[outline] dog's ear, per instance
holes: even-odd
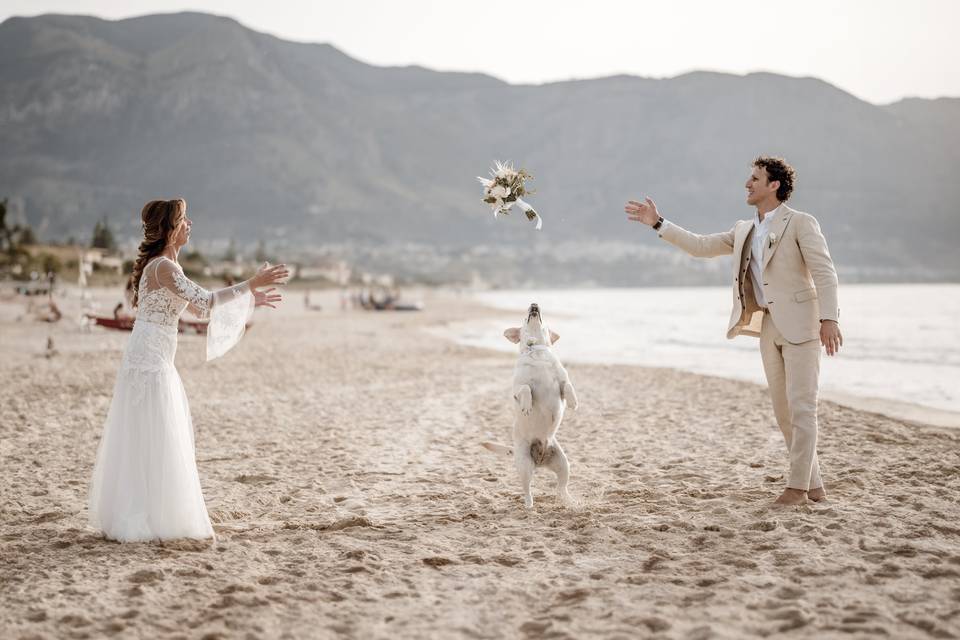
[[[551,330],[549,333],[550,333],[551,345],[556,343],[559,340],[560,336],[555,332]]]
[[[519,343],[520,339],[520,328],[509,328],[504,331],[504,337],[514,344]]]

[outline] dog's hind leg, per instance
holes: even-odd
[[[559,499],[565,504],[569,504],[573,502],[572,498],[568,492],[567,487],[569,479],[569,465],[568,460],[561,446],[555,441],[549,446],[552,450],[549,459],[544,465],[556,473],[558,484],[557,489]]]
[[[533,500],[531,490],[531,484],[535,468],[535,464],[530,454],[529,447],[517,442],[514,447],[514,452],[515,462],[523,492],[524,504],[527,509],[532,508],[533,504]]]
[[[522,415],[530,415],[532,408],[532,389],[527,385],[521,385],[515,389],[514,397],[518,404],[518,407]]]

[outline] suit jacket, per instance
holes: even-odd
[[[762,272],[763,290],[770,314],[777,328],[787,341],[796,344],[819,338],[820,320],[839,320],[837,275],[824,237],[816,219],[809,214],[796,211],[783,204],[767,215],[772,216],[768,237],[763,240]],[[710,235],[695,234],[666,221],[658,232],[660,237],[696,257],[712,257],[733,254],[733,306],[726,336],[732,338],[741,334],[759,337],[763,313],[756,301],[749,266],[754,225],[752,220],[740,220],[729,231]]]

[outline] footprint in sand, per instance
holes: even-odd
[[[707,640],[711,638],[715,635],[711,627],[707,626],[700,626],[691,630],[687,635],[688,640]]]
[[[473,554],[465,554],[460,556],[460,560],[463,562],[473,564],[483,564],[487,561],[481,556]]]
[[[450,559],[442,557],[426,557],[428,558],[423,558],[422,562],[427,565],[435,568],[439,568],[447,565],[454,564],[454,561]]]
[[[783,586],[774,594],[776,598],[787,600],[793,600],[801,597],[805,595],[805,591],[796,587]]]
[[[371,571],[362,565],[356,565],[348,567],[343,571],[348,574],[365,573],[372,573]],[[291,571],[292,574],[296,572]],[[301,575],[297,577],[302,577]]]
[[[669,621],[657,617],[652,616],[648,617],[645,617],[630,619],[637,624],[641,624],[645,626],[653,633],[658,633],[670,629],[672,625]]]
[[[222,595],[226,595],[235,593],[240,592],[252,592],[255,590],[252,586],[237,584],[230,584],[217,592]]]
[[[55,521],[63,519],[69,516],[68,514],[60,512],[48,512],[40,515],[34,520],[35,525],[36,524]]]
[[[235,481],[243,484],[254,485],[268,484],[276,481],[277,479],[271,476],[260,474],[241,474],[234,478]]]
[[[779,523],[775,521],[759,521],[750,526],[750,529],[762,531],[767,532],[775,530],[779,527]]]
[[[925,632],[930,636],[936,638],[949,638],[954,637],[949,632],[938,625],[936,621],[928,618],[922,618],[906,614],[902,614],[897,616],[900,621],[915,627]]]
[[[142,584],[149,584],[157,581],[163,579],[164,575],[162,570],[143,569],[132,574],[127,578],[129,581],[139,585]]]
[[[337,531],[348,528],[355,527],[374,527],[373,523],[368,518],[360,516],[351,516],[336,521],[328,525],[323,526],[322,529],[328,531]]]
[[[773,621],[782,621],[777,628],[777,632],[782,633],[803,627],[808,624],[810,620],[808,616],[798,609],[792,608],[773,611],[766,617]],[[778,606],[778,604],[772,604],[769,606]]]
[[[569,590],[558,593],[555,599],[557,604],[570,605],[582,602],[588,598],[591,592],[590,590],[581,588],[577,589]]]
[[[211,521],[218,524],[221,523],[249,518],[252,515],[248,512],[236,510],[216,510],[210,512],[209,516]]]
[[[725,582],[726,578],[719,577],[721,578],[704,578],[697,581],[696,585],[701,588],[705,588],[709,587]]]
[[[83,616],[70,614],[60,618],[60,623],[73,627],[79,627],[88,626],[91,624],[90,620]]]
[[[644,572],[649,572],[654,571],[660,568],[661,563],[665,562],[666,558],[659,556],[654,555],[649,558],[642,566]]]
[[[112,635],[123,632],[126,628],[125,624],[117,620],[115,620],[106,624],[103,628],[103,632],[108,635]]]
[[[551,622],[547,621],[543,622],[533,621],[527,621],[520,626],[519,630],[528,637],[542,637],[547,630],[551,626]]]
[[[215,543],[209,539],[195,539],[184,538],[180,539],[166,540],[160,542],[161,548],[179,551],[194,551],[192,552],[202,551],[211,548]]]

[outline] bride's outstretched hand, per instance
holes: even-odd
[[[277,284],[284,284],[290,273],[286,265],[283,264],[272,266],[268,263],[264,263],[253,277],[249,281],[250,289],[254,291],[259,288]]]
[[[652,226],[657,223],[660,216],[655,203],[651,198],[647,197],[643,203],[633,200],[629,200],[624,207],[626,213],[629,220],[643,223]]]
[[[282,302],[282,297],[280,293],[271,293],[277,290],[271,286],[271,288],[261,291],[254,290],[255,306],[265,306],[275,308],[275,304]]]

